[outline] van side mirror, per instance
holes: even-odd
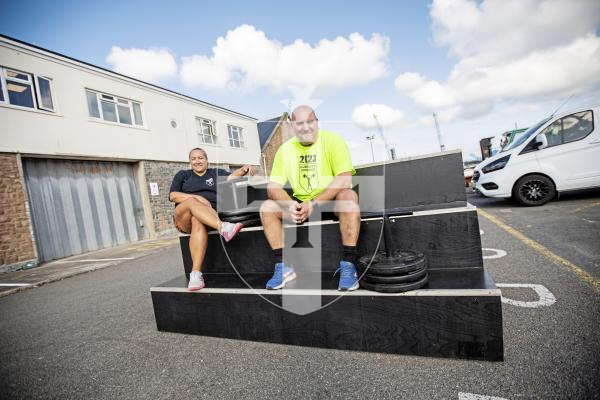
[[[548,147],[548,143],[547,138],[545,134],[541,133],[542,134],[538,134],[535,139],[536,147],[537,150],[540,150],[545,148]]]

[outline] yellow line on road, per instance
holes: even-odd
[[[594,207],[600,205],[600,202],[594,202],[596,203],[589,204],[578,208],[572,211],[574,212],[578,212],[588,208]]]
[[[579,267],[567,260],[557,255],[539,243],[529,238],[519,231],[504,222],[500,219],[493,215],[478,208],[477,213],[492,222],[515,237],[528,246],[532,248],[555,263],[566,267],[578,276],[582,280],[597,290],[600,290],[600,280],[595,278]]]

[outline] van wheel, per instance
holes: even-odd
[[[527,206],[538,206],[546,203],[555,197],[556,191],[553,182],[548,178],[542,175],[533,174],[523,177],[517,181],[513,190],[513,197],[521,204]]]

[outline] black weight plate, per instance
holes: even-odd
[[[257,214],[259,213],[259,207],[247,207],[235,210],[221,211],[219,212],[219,216],[223,218],[226,217],[230,217],[246,215]]]
[[[231,216],[221,217],[222,220],[228,222],[234,223],[241,222],[258,219],[260,220],[260,215],[257,213],[251,213],[253,214],[248,214],[235,216]]]
[[[245,220],[240,222],[245,226],[243,227],[247,227],[260,226],[261,224],[261,219],[259,218],[254,218],[256,219]]]
[[[377,283],[388,284],[403,283],[414,282],[418,281],[427,274],[427,269],[424,265],[422,268],[409,272],[411,273],[395,276],[386,276],[367,274],[363,275],[362,279],[370,283]]]
[[[423,253],[410,250],[394,250],[391,257],[387,257],[385,251],[380,251],[374,256],[364,256],[360,258],[358,264],[360,271],[368,273],[372,275],[399,275],[422,268],[425,263],[426,265],[426,259]]]
[[[363,280],[360,281],[360,286],[367,290],[385,293],[400,293],[418,289],[422,287],[427,284],[428,280],[428,275],[424,275],[426,276],[420,280],[416,282],[400,284],[377,284],[366,282]]]

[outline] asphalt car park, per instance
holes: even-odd
[[[179,248],[175,241],[165,241],[144,251],[119,252],[121,261],[97,270],[8,295],[0,298],[0,398],[170,398],[340,398],[473,399],[600,399],[600,338],[596,330],[600,323],[600,200],[597,192],[565,196],[540,207],[521,207],[509,201],[468,195],[468,200],[480,209],[479,219],[485,267],[503,291],[504,362],[489,362],[342,351],[259,343],[157,332],[148,288],[184,273]]]

